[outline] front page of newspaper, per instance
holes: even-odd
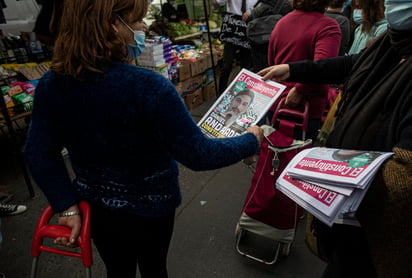
[[[239,135],[245,131],[250,126],[258,123],[285,89],[285,85],[271,81],[262,81],[261,76],[258,75],[243,68],[224,92],[216,101],[197,124],[208,137],[217,138],[231,137]]]
[[[345,186],[355,188],[365,189],[368,184],[376,172],[384,161],[394,154],[391,152],[383,152],[356,150],[340,149],[320,147],[316,147],[304,150],[296,155],[293,160],[288,164],[288,174],[293,177],[311,182],[327,184],[338,186]]]
[[[321,221],[330,226],[334,223],[341,223],[358,226],[360,226],[354,214],[357,210],[365,195],[372,181],[374,176],[381,166],[394,153],[388,152],[369,151],[329,148],[323,147],[313,147],[300,152],[289,162],[281,176],[277,181],[276,186],[283,193],[317,217]]]

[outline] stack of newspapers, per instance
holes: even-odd
[[[349,224],[354,219],[354,215],[366,193],[376,173],[385,161],[394,154],[389,152],[363,151],[318,147],[303,150],[292,159],[279,177],[276,184],[277,189],[282,192],[327,225],[331,226],[335,223],[345,223]]]

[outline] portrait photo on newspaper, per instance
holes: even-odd
[[[285,89],[285,86],[279,83],[271,81],[262,81],[260,76],[253,73],[245,69],[242,69],[223,93],[205,114],[197,124],[207,136],[217,138],[238,136],[243,133],[249,126],[257,124],[265,115],[272,105]]]

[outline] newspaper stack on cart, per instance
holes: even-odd
[[[327,225],[331,226],[335,223],[357,224],[357,221],[354,215],[366,193],[376,173],[384,162],[394,154],[390,152],[382,152],[338,149],[319,147],[306,149],[302,151],[293,158],[280,176],[275,186],[282,192]]]
[[[286,87],[279,83],[271,81],[263,81],[260,76],[243,68],[227,88],[211,107],[199,121],[198,125],[205,134],[209,137],[216,138],[233,137],[242,134],[250,125],[256,125],[262,119],[273,104],[279,97]],[[230,124],[228,124],[227,116],[230,111],[231,103],[236,100],[236,96],[247,93],[252,95],[248,104],[246,111],[238,111],[233,113],[235,117],[230,120]]]

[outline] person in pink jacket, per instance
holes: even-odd
[[[269,41],[268,60],[269,65],[273,65],[287,63],[304,60],[310,60],[314,61],[327,58],[338,56],[341,39],[341,31],[338,23],[333,19],[324,15],[325,8],[329,5],[327,0],[312,1],[306,0],[294,0],[292,5],[295,10],[284,16],[276,25],[272,33]],[[320,127],[321,121],[321,117],[326,107],[329,85],[308,84],[304,84],[292,82],[283,82],[287,87],[283,94],[287,95],[286,100],[286,105],[292,108],[297,106],[302,103],[305,99],[309,100],[310,105],[309,112],[309,123],[306,137],[314,139]],[[273,115],[273,111],[278,103],[275,103],[272,107],[272,113],[268,113],[269,118]]]

